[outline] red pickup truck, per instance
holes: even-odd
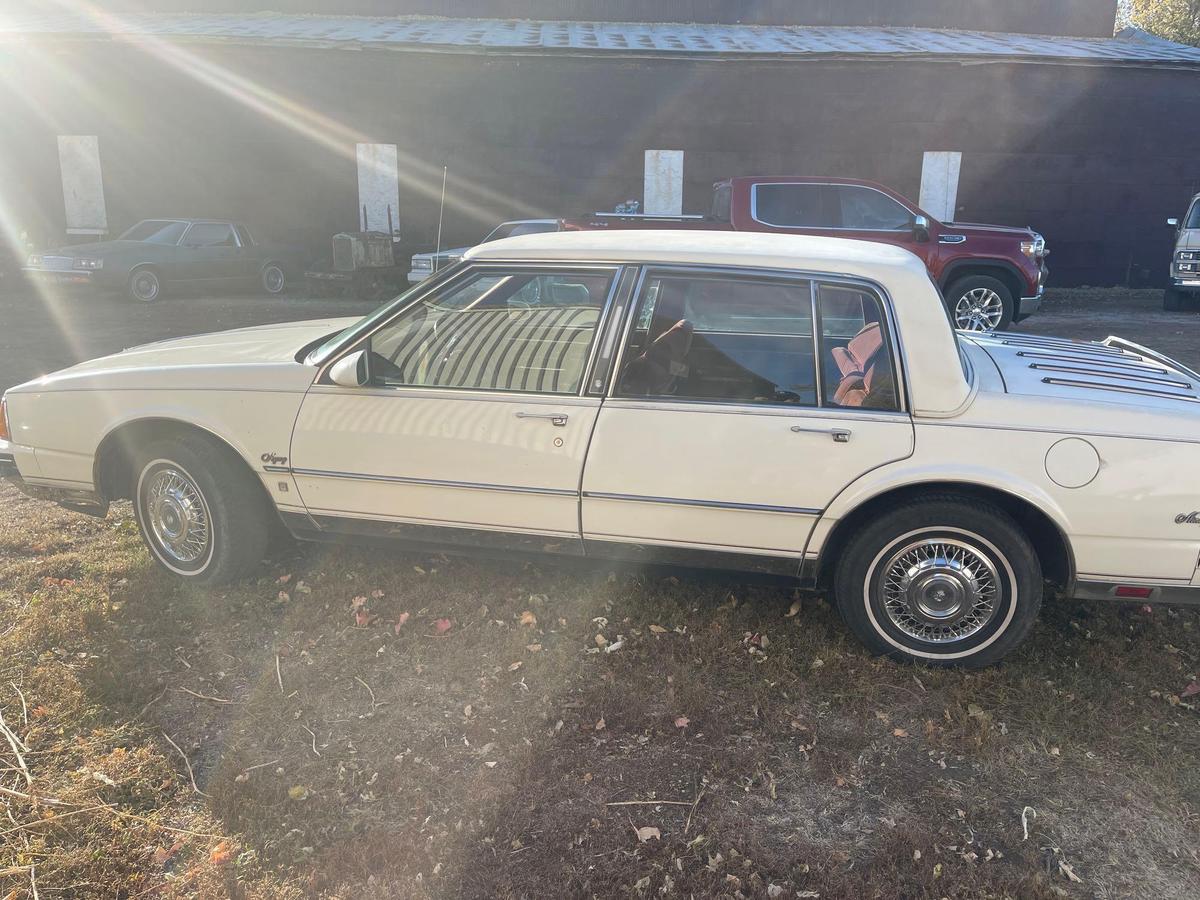
[[[861,180],[811,177],[762,177],[742,176],[715,183],[710,215],[659,216],[601,212],[560,222],[562,230],[625,229],[708,229],[821,235],[891,243],[908,249],[924,261],[934,282],[941,288],[953,320],[959,328],[983,331],[1002,330],[1034,313],[1040,306],[1046,275],[1044,238],[1029,228],[939,222],[903,196],[879,184]]]

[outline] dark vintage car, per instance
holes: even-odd
[[[284,252],[258,242],[244,224],[227,220],[161,218],[140,221],[114,240],[65,247],[30,255],[23,270],[28,277],[60,284],[86,285],[105,290],[121,291],[138,302],[154,302],[174,286],[257,286],[269,294],[280,294],[286,287],[289,268]]]

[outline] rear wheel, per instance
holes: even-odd
[[[956,328],[970,331],[987,332],[1006,329],[1011,325],[1015,311],[1015,300],[1011,290],[999,279],[984,275],[974,275],[961,278],[951,284],[946,293],[946,301]]]
[[[163,291],[162,281],[157,271],[152,268],[145,267],[134,270],[131,274],[127,286],[128,297],[136,301],[146,303],[153,302],[161,298]]]
[[[286,286],[286,275],[282,267],[277,263],[271,262],[264,267],[261,274],[261,281],[263,289],[268,295],[277,295],[283,292]]]
[[[835,574],[836,603],[843,619],[872,652],[903,660],[929,664],[980,667],[997,662],[1026,638],[1036,619],[1042,598],[1042,568],[1027,536],[1005,512],[988,504],[947,495],[894,508],[866,526],[845,546]]]
[[[197,437],[155,441],[143,449],[133,467],[132,497],[135,515],[144,542],[157,562],[171,573],[192,581],[217,584],[232,581],[248,573],[265,555],[273,521],[267,501],[251,472],[232,450],[214,440]]]

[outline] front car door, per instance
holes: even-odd
[[[869,470],[912,454],[914,442],[885,300],[872,286],[855,282],[760,273],[664,268],[644,272],[609,396],[601,409],[584,471],[581,519],[587,551],[638,559],[719,564],[796,575],[808,537],[820,513],[845,486]]]
[[[363,341],[343,350],[367,349],[369,384],[360,388],[339,387],[322,374],[303,402],[292,437],[291,465],[302,500],[317,524],[326,531],[365,532],[486,546],[518,546],[562,552],[580,553],[578,496],[583,463],[601,400],[586,393],[585,376],[618,279],[617,266],[495,265],[473,265],[404,308]]]
[[[226,280],[237,278],[243,258],[240,254],[240,248],[232,225],[225,223],[196,222],[192,224],[183,237],[177,255],[177,279],[189,281]]]

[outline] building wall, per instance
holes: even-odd
[[[162,51],[87,42],[52,52],[30,45],[3,58],[1,74],[25,89],[0,98],[6,128],[0,170],[6,217],[50,241],[61,233],[63,203],[56,144],[58,134],[98,135],[109,221],[114,229],[150,215],[236,216],[319,254],[335,231],[357,227],[356,142],[395,143],[400,161],[400,226],[406,250],[430,248],[435,239],[443,164],[449,172],[443,245],[471,243],[502,218],[580,213],[642,196],[646,149],[684,150],[684,211],[706,211],[712,181],[733,174],[804,174],[878,179],[916,199],[925,150],[962,151],[957,219],[1032,226],[1047,235],[1054,284],[1162,282],[1172,240],[1162,220],[1179,213],[1200,182],[1200,93],[1195,72],[1014,64],[962,66],[944,62],[738,62],[479,56],[170,45]]]
[[[278,12],[384,16],[419,15],[596,21],[661,22],[838,26],[843,25],[871,25],[948,28],[1086,36],[1112,36],[1116,13],[1116,0],[336,0],[186,0],[107,0],[96,5],[110,10],[244,13],[259,8]],[[19,5],[40,6],[45,0],[14,0]]]

